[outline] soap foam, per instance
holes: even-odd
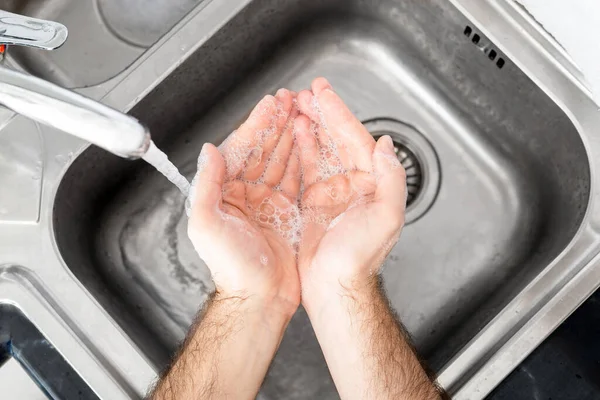
[[[254,220],[259,224],[270,228],[288,241],[292,246],[298,243],[300,239],[300,235],[302,224],[300,213],[297,204],[291,204],[284,206],[275,204],[272,197],[268,197],[263,200],[258,209],[254,210]]]

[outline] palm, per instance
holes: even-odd
[[[294,285],[297,275],[295,268],[294,230],[292,226],[298,215],[295,199],[267,185],[259,183],[251,183],[240,180],[235,180],[225,184],[222,211],[233,218],[227,220],[223,228],[227,230],[223,236],[228,237],[234,247],[240,250],[240,254],[244,255],[246,264],[261,265],[260,269],[267,272],[269,281],[275,281],[281,285]],[[275,266],[284,266],[279,269]],[[269,266],[274,268],[261,268]]]

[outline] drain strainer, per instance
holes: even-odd
[[[439,163],[434,149],[426,138],[411,126],[395,120],[382,118],[364,122],[365,126],[376,139],[387,134],[392,138],[397,156],[406,171],[407,182],[407,206],[405,218],[407,224],[415,221],[426,213],[434,202],[438,192],[440,181],[440,172]]]

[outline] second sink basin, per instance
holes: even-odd
[[[20,67],[31,73],[68,88],[79,88],[99,84],[119,74],[166,32],[201,0],[154,0],[150,2],[141,0],[90,0],[84,1],[62,0],[30,0],[24,1],[0,0],[0,9],[31,17],[59,22],[65,25],[69,31],[69,38],[61,48],[50,52],[22,47],[11,47],[8,54]]]
[[[252,1],[133,108],[130,112],[150,127],[154,139],[190,179],[195,171],[196,159],[204,141],[219,144],[244,118],[260,98],[282,86],[295,90],[307,88],[312,78],[325,75],[347,103],[375,136],[389,132],[395,140],[401,157],[407,160],[412,196],[402,237],[388,258],[383,274],[387,293],[419,352],[435,371],[439,371],[571,242],[584,217],[590,192],[590,170],[586,150],[576,128],[562,110],[479,31],[447,0],[332,0],[314,1]],[[158,368],[164,366],[184,335],[199,307],[213,289],[209,271],[195,253],[187,237],[183,197],[165,179],[142,162],[126,162],[91,147],[73,161],[56,194],[53,221],[56,241],[66,264]],[[337,398],[336,393],[306,314],[299,309],[286,334],[262,391],[263,398]]]

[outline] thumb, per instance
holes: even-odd
[[[198,169],[194,182],[190,198],[190,202],[192,206],[192,212],[191,219],[203,219],[209,214],[213,214],[215,210],[219,207],[222,199],[222,189],[224,182],[226,170],[224,159],[218,150],[213,144],[205,143],[202,148],[198,161]]]
[[[395,213],[399,211],[404,211],[406,204],[406,173],[395,152],[393,142],[390,136],[386,135],[379,138],[373,152],[373,168],[377,178],[377,188],[375,194],[376,201],[383,203],[388,210]]]

